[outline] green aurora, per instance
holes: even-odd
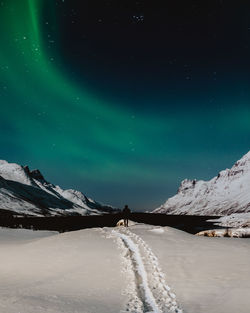
[[[150,112],[117,103],[95,93],[83,84],[75,83],[55,61],[60,58],[60,50],[49,52],[43,40],[43,6],[46,1],[38,0],[14,0],[2,2],[0,9],[0,33],[1,39],[0,62],[0,89],[1,157],[7,160],[40,168],[48,178],[62,186],[78,188],[99,200],[119,205],[128,200],[138,208],[142,198],[141,207],[148,205],[152,208],[169,196],[186,175],[208,178],[235,160],[247,151],[250,127],[249,119],[250,111],[248,97],[219,94],[219,101],[228,104],[227,109],[212,109],[204,104],[200,108],[196,105],[192,106],[192,99],[182,100],[187,106],[179,105],[175,109],[168,110],[153,104]],[[172,102],[166,96],[162,101]],[[160,192],[154,196],[151,192],[156,192],[157,188]]]

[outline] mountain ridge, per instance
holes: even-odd
[[[231,169],[226,169],[219,172],[217,176],[208,181],[200,180],[194,180],[186,179],[182,181],[176,195],[170,198],[162,205],[153,211],[153,213],[178,214],[197,215],[221,215],[225,216],[233,214],[248,213],[250,212],[250,151],[239,160],[235,162]]]
[[[0,160],[0,209],[13,212],[20,215],[43,216],[66,215],[95,215],[113,212],[118,210],[110,206],[101,204],[89,198],[81,192],[76,190],[70,189],[65,190],[47,181],[38,169],[32,170],[27,166],[23,166],[15,163],[10,163],[4,160]]]

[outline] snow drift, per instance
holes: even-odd
[[[197,233],[196,235],[200,236],[213,237],[225,237],[244,238],[250,238],[250,228],[229,228],[227,229],[218,229],[202,231]]]

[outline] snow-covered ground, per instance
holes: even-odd
[[[217,225],[224,227],[250,227],[250,212],[246,213],[236,213],[226,216],[222,216],[222,217],[218,219],[209,220],[207,221],[211,221]]]
[[[219,229],[207,230],[199,232],[195,235],[201,236],[216,237],[225,237],[244,238],[250,238],[250,228],[246,227],[244,228],[235,228]]]
[[[212,238],[194,236],[169,227],[161,227],[139,224],[130,226],[127,230],[123,227],[96,229],[89,229],[60,234],[53,232],[35,232],[28,230],[20,230],[0,229],[0,313],[111,313],[123,312],[138,313],[167,313],[171,312],[202,313],[249,313],[250,301],[249,295],[250,285],[250,269],[249,265],[250,253],[250,239]]]
[[[14,235],[5,229],[0,229],[1,240],[0,245],[0,313],[101,313],[105,312],[118,313],[125,305],[126,297],[122,293],[126,285],[126,279],[121,270],[122,266],[120,252],[116,244],[111,240],[105,238],[99,230],[90,229],[60,234],[46,233],[47,237],[40,238],[44,233],[23,230],[15,231]],[[31,237],[27,243],[27,236]]]
[[[215,238],[199,237],[168,227],[156,227],[145,225],[132,226],[129,230],[141,238],[150,246],[160,265],[165,276],[165,280],[175,293],[178,303],[182,308],[184,313],[249,313],[250,303],[249,293],[250,287],[250,268],[249,264],[250,252],[250,239],[222,238]]]

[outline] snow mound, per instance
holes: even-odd
[[[118,221],[116,225],[117,227],[124,226],[124,220],[122,219]],[[128,220],[128,226],[133,226],[137,224],[137,223],[134,222],[130,220]]]
[[[0,252],[1,256],[0,277],[1,284],[0,303],[0,313],[73,313],[88,312],[101,313],[105,312],[116,313],[121,311],[127,300],[123,292],[126,287],[126,280],[121,270],[122,266],[118,248],[113,241],[102,237],[100,231],[93,229],[83,230],[60,234],[56,234],[52,232],[33,232],[29,230],[9,230],[0,228]]]
[[[215,237],[225,237],[244,238],[250,238],[250,228],[234,228],[232,229],[222,229],[208,230],[197,233],[196,235],[200,236]]]
[[[161,228],[156,228],[149,230],[152,232],[156,234],[163,234],[164,233],[164,229],[160,227]]]

